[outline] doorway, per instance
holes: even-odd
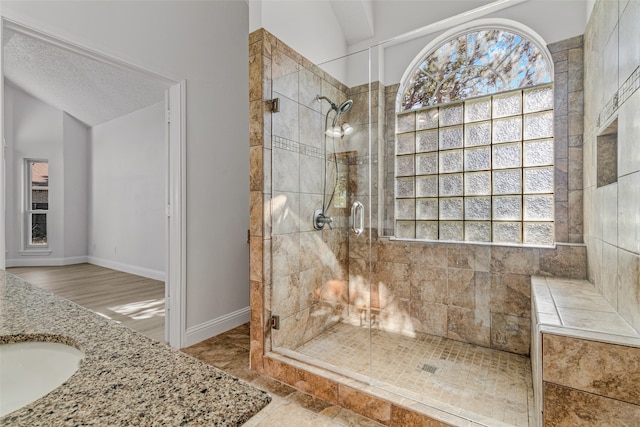
[[[165,235],[164,248],[160,256],[164,259],[164,269],[162,276],[164,283],[165,339],[171,346],[179,348],[183,343],[185,326],[184,301],[185,285],[184,281],[185,249],[184,241],[185,145],[184,125],[186,118],[184,108],[185,82],[177,81],[76,44],[49,35],[11,20],[2,19],[3,77],[6,82],[10,63],[6,58],[8,40],[7,36],[27,38],[34,44],[41,44],[61,55],[74,56],[81,62],[88,74],[96,73],[95,69],[86,70],[87,64],[97,69],[103,66],[106,71],[101,76],[115,76],[116,80],[124,75],[132,76],[133,88],[154,89],[163,106],[162,123],[164,130],[164,141],[158,141],[164,146],[157,151],[164,152],[162,185],[164,190],[163,201],[157,201],[162,207],[161,226]],[[9,236],[8,221],[11,214],[10,210],[18,207],[17,199],[8,197],[10,189],[14,193],[17,185],[10,172],[23,153],[14,156],[8,146],[11,141],[6,141],[7,132],[11,131],[12,123],[3,123],[2,128],[4,147],[0,164],[0,190],[4,197],[0,197],[0,220],[4,232],[0,234],[0,247],[8,249],[8,245],[16,246],[15,239]],[[45,257],[30,256],[29,264],[35,265],[37,257],[45,265],[79,264],[90,259],[89,246],[87,241],[85,254],[76,254],[72,257],[59,256]],[[4,254],[0,259],[0,270],[12,265]],[[74,70],[56,69],[55,73],[74,76]],[[4,81],[2,87],[2,100],[6,97]],[[108,100],[104,97],[95,98],[97,103]],[[66,108],[57,108],[63,112],[67,120]],[[120,91],[136,91],[126,87]],[[5,117],[5,106],[3,101],[3,120]],[[14,218],[12,224],[22,224]],[[26,56],[27,61],[35,58]]]

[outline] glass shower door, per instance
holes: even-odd
[[[277,329],[271,329],[271,346],[273,351],[335,371],[368,377],[370,352],[368,323],[371,318],[369,311],[371,203],[370,190],[368,53],[364,52],[315,66],[289,50],[275,48],[271,56],[271,99],[277,99],[277,110],[271,113],[271,147],[266,153],[271,160],[270,189],[271,227],[271,279],[270,306],[272,315],[278,318]],[[363,70],[364,81],[359,85],[348,86],[347,72],[354,64]],[[353,360],[346,360],[344,354],[353,354]]]

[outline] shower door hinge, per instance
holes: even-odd
[[[274,99],[267,101],[267,103],[269,106],[270,111],[273,113],[279,112],[279,98],[274,98]]]
[[[170,110],[167,110],[166,113],[166,121],[167,123],[171,123],[171,117],[170,112],[171,114]]]
[[[280,317],[277,315],[272,315],[270,321],[271,327],[272,329],[279,330],[280,328]]]

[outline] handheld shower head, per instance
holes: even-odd
[[[339,105],[337,105],[327,97],[317,95],[315,99],[319,102],[324,99],[330,104],[332,110],[336,112],[338,116],[342,115],[348,112],[352,108],[353,102],[351,99],[345,101]]]
[[[353,101],[350,99],[348,99],[338,106],[336,111],[337,111],[338,116],[346,113],[351,109],[353,105]]]

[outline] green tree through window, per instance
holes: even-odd
[[[499,29],[477,31],[455,37],[434,50],[419,63],[408,80],[402,98],[402,111],[409,110],[497,93],[551,82],[551,73],[543,54],[534,43],[518,34]]]

